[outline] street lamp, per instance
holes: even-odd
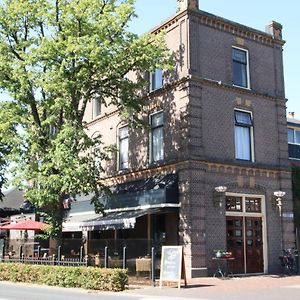
[[[285,195],[286,193],[283,191],[278,190],[280,191],[275,191],[274,193],[276,206],[277,206],[280,214],[281,216],[282,203],[282,199]]]
[[[213,189],[217,192],[218,196],[219,197],[214,197],[213,202],[214,200],[214,205],[215,207],[219,206],[220,208],[222,207],[223,197],[226,191],[227,191],[227,187],[225,186],[218,186]]]

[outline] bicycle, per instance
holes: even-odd
[[[292,248],[288,249],[283,249],[283,255],[278,257],[281,262],[281,264],[283,269],[283,273],[289,275],[293,275],[298,274],[298,250],[294,249],[295,248]]]

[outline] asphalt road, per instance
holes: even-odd
[[[163,297],[158,296],[154,296],[133,294],[130,291],[126,292],[120,292],[116,293],[110,292],[95,292],[78,289],[59,288],[55,287],[39,286],[27,284],[17,283],[0,282],[0,300],[91,300],[95,299],[100,300],[111,300],[115,299],[122,300],[168,300],[177,300],[175,299],[185,300],[186,298],[182,297],[178,298],[174,297],[163,296]],[[192,298],[187,298],[190,300]],[[199,300],[203,299],[197,298]]]

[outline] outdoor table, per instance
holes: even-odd
[[[229,275],[229,274],[233,275],[229,270],[228,263],[229,261],[233,261],[236,259],[233,257],[228,257],[225,256],[221,257],[213,257],[212,260],[215,260],[217,263],[217,267],[216,271],[215,271],[213,276],[216,277],[218,274],[221,275],[222,278],[230,276]],[[223,265],[223,262],[225,262],[225,270],[222,269]]]

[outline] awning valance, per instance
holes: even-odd
[[[78,226],[83,230],[91,231],[93,230],[126,229],[135,228],[136,219],[145,215],[157,213],[161,209],[157,208],[151,209],[133,210],[129,211],[113,212],[107,213],[106,215],[85,221],[81,222]]]
[[[67,218],[63,223],[62,226],[62,231],[65,232],[81,232],[83,228],[79,227],[82,222],[92,220],[100,216],[94,213],[91,214],[84,214],[72,215]]]

